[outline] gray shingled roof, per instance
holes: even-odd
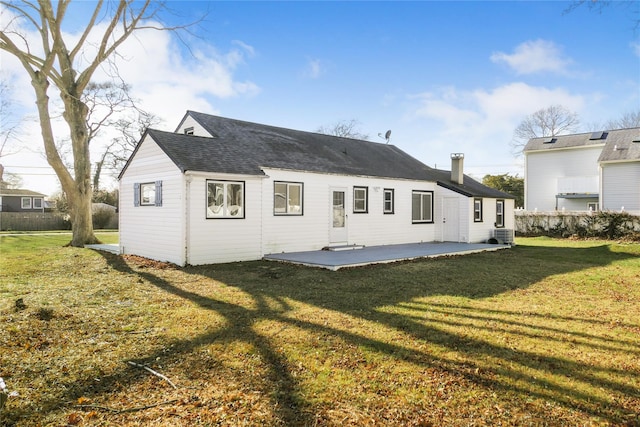
[[[591,139],[592,132],[567,135],[560,135],[553,137],[556,140],[552,143],[547,142],[549,137],[530,138],[523,151],[528,152],[584,147],[600,145],[605,145],[598,162],[613,161],[631,161],[640,159],[640,143],[632,141],[640,139],[640,128],[629,128],[604,131],[601,139]]]
[[[190,171],[264,175],[263,167],[323,173],[418,180],[435,182],[467,196],[512,198],[512,196],[487,187],[465,175],[465,186],[451,183],[449,172],[431,168],[406,153],[393,145],[288,129],[231,119],[189,111],[189,115],[215,137],[202,137],[149,129],[147,133],[183,172]]]
[[[0,188],[0,196],[13,196],[36,197],[45,197],[46,195],[41,193],[30,190],[24,189],[16,189]]]
[[[640,128],[629,128],[610,132],[606,140],[606,144],[598,160],[600,162],[631,161],[640,161]]]

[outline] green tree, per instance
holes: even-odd
[[[487,186],[507,193],[513,195],[515,198],[515,207],[524,207],[524,179],[519,177],[518,175],[513,176],[508,174],[502,174],[500,175],[485,175],[483,178],[482,183]]]

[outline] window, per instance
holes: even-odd
[[[237,219],[244,218],[244,182],[220,181],[215,181],[207,180],[207,205],[206,218],[233,218]]]
[[[478,198],[474,200],[474,222],[482,222],[483,220],[483,212],[482,214],[483,206],[483,200]]]
[[[496,203],[496,221],[495,226],[498,228],[503,228],[504,226],[504,200],[497,200]]]
[[[383,213],[386,214],[393,214],[394,212],[394,190],[392,189],[384,189],[383,196]]]
[[[155,183],[143,183],[140,187],[141,196],[141,200],[140,204],[143,206],[155,205]]]
[[[42,209],[43,207],[43,199],[41,198],[33,198],[33,208],[36,209]]]
[[[189,127],[184,129],[184,134],[187,135],[194,135],[194,129],[193,127]]]
[[[274,215],[302,215],[303,183],[274,182]]]
[[[134,183],[134,206],[162,206],[162,181],[155,181],[157,182],[139,183]]]
[[[354,187],[354,200],[353,213],[368,213],[368,187]]]
[[[412,191],[412,223],[433,223],[433,218],[432,214],[433,210],[433,191]]]
[[[21,205],[22,209],[31,209],[32,207],[32,199],[29,197],[22,197],[21,200]]]
[[[591,212],[596,212],[599,210],[599,206],[598,202],[588,202],[587,205],[587,209]]]

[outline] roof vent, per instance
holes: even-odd
[[[593,132],[590,137],[589,140],[597,140],[606,139],[608,135],[608,132],[604,131],[599,131],[597,132]]]
[[[542,142],[545,144],[551,144],[556,142],[557,140],[557,138],[551,137],[547,137],[549,138],[545,138]]]

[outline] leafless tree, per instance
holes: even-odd
[[[365,140],[369,140],[369,135],[361,133],[358,129],[360,125],[359,121],[353,119],[349,120],[342,120],[335,123],[331,125],[323,126],[319,127],[316,131],[318,133],[342,137]]]
[[[118,136],[111,139],[110,143],[106,146],[99,159],[95,164],[93,185],[95,190],[99,188],[99,182],[102,170],[106,168],[114,172],[114,176],[117,176],[133,152],[141,137],[148,128],[155,126],[161,123],[161,119],[152,113],[141,110],[136,108],[131,110],[131,114],[117,120],[112,126],[118,132]]]
[[[616,1],[608,0],[573,0],[564,11],[565,14],[570,13],[579,8],[584,7],[601,14],[609,7],[613,6],[620,7],[625,7],[631,11],[630,18],[634,19],[634,29],[637,30],[640,26],[640,11],[638,8],[637,0],[614,0]]]
[[[537,137],[553,136],[575,132],[577,130],[580,123],[577,113],[571,111],[560,105],[554,105],[541,109],[524,118],[514,131],[514,135],[511,144],[513,150],[515,154],[520,154],[529,139]]]
[[[146,28],[165,30],[178,29],[160,25],[152,25],[147,23],[160,21],[159,13],[164,7],[164,3],[147,0],[136,2],[125,0],[112,1],[97,0],[92,13],[86,15],[86,20],[82,22],[78,14],[68,13],[71,0],[4,1],[0,2],[4,17],[0,34],[0,48],[18,59],[29,77],[34,90],[42,139],[48,163],[54,170],[69,201],[73,233],[71,245],[76,246],[97,242],[93,229],[91,209],[92,190],[89,142],[92,130],[86,123],[90,110],[85,100],[85,95],[97,70],[114,59],[117,51],[129,37],[137,31]],[[63,116],[68,128],[67,138],[57,138],[53,128],[49,92],[53,87],[58,91],[63,105]],[[56,139],[61,140],[65,139],[72,148],[73,168],[67,168],[56,146]],[[79,37],[68,37],[64,30],[70,18],[74,22],[69,24],[83,29]],[[39,36],[38,41],[31,40],[24,28],[34,30]],[[104,28],[97,43],[92,42],[92,38],[98,28]]]
[[[620,129],[629,128],[640,127],[640,110],[633,112],[628,112],[622,115],[620,118],[616,119],[609,120],[604,127],[606,129]]]

